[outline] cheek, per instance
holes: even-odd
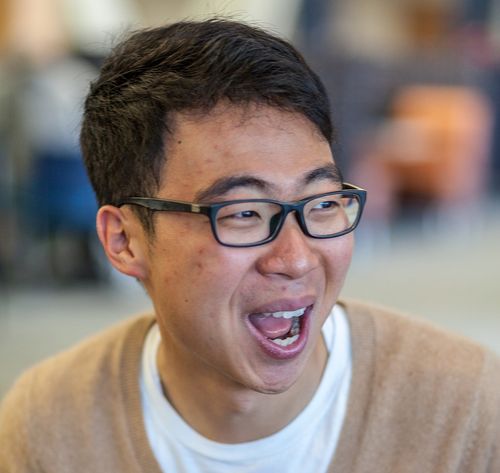
[[[232,322],[227,316],[237,310],[249,263],[240,253],[228,251],[228,249],[212,243],[195,245],[191,242],[189,248],[176,248],[176,252],[170,251],[164,253],[164,261],[168,261],[161,270],[161,275],[157,275],[155,283],[155,297],[152,297],[163,334],[187,347],[198,346],[199,351],[216,343],[216,335],[224,332]]]
[[[236,293],[241,282],[251,265],[249,258],[245,258],[244,252],[224,247],[207,238],[194,239],[192,235],[189,237],[176,239],[164,245],[162,251],[155,256],[157,272],[154,283],[157,292],[163,300],[169,300],[178,306],[174,308],[179,309],[178,304],[204,304],[205,300],[210,300],[212,308],[224,303],[228,304]]]
[[[328,267],[327,272],[330,278],[332,278],[336,281],[343,282],[350,265],[352,257],[354,245],[354,241],[352,233],[339,237],[339,238],[333,241],[331,247],[326,255],[328,261],[327,266]]]

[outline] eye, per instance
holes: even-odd
[[[224,211],[219,212],[218,219],[219,221],[224,220],[247,220],[251,219],[260,218],[260,214],[257,211],[249,209],[247,210],[239,210],[235,211],[235,209],[231,209],[231,207],[227,207]]]
[[[223,207],[219,212],[217,216],[217,222],[219,226],[244,228],[254,225],[258,225],[263,221],[262,213],[259,209],[259,204],[247,204],[236,204]]]
[[[246,219],[254,217],[260,217],[260,216],[256,211],[252,210],[244,210],[246,211],[241,211],[228,216],[228,217],[225,218],[242,219]]]
[[[315,222],[330,220],[338,217],[341,212],[342,203],[337,195],[329,195],[325,196],[319,197],[310,201],[304,209],[304,215],[306,219],[317,221]]]
[[[314,205],[311,210],[313,211],[320,210],[335,210],[339,207],[339,203],[331,200],[324,200],[319,202],[315,202]]]

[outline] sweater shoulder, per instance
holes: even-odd
[[[25,471],[19,467],[19,462],[42,461],[55,464],[68,464],[70,456],[84,445],[92,451],[96,451],[118,432],[122,431],[112,419],[120,418],[115,411],[120,410],[125,406],[137,404],[139,363],[144,336],[154,320],[153,316],[143,315],[117,324],[79,343],[73,347],[39,363],[24,373],[6,395],[0,407],[0,453],[3,461],[12,461],[13,471]],[[126,397],[134,398],[133,404]]]
[[[107,376],[112,377],[122,364],[127,362],[127,352],[140,350],[146,332],[153,322],[153,316],[145,314],[121,322],[85,339],[73,346],[38,363],[23,373],[11,390],[15,392],[18,384],[24,385],[29,384],[36,388],[37,398],[44,394],[51,396],[57,396],[57,392],[75,389],[80,390],[81,385],[95,376]]]
[[[395,369],[403,369],[402,375],[418,375],[444,377],[444,379],[476,382],[486,372],[491,373],[498,369],[499,357],[478,343],[467,338],[439,327],[427,321],[379,305],[350,301],[346,305],[354,334],[365,336],[369,331],[372,339],[374,353],[378,365],[386,370]]]

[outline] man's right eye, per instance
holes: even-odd
[[[259,217],[259,215],[256,211],[250,210],[244,210],[246,211],[241,211],[233,214],[229,216],[230,218],[237,219],[244,219],[254,217]]]
[[[227,225],[225,226],[233,225],[244,226],[253,225],[261,222],[262,218],[260,214],[256,210],[250,209],[246,209],[242,210],[229,208],[227,209],[222,209],[219,213],[217,220],[220,225]]]

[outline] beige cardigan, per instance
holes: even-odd
[[[329,471],[343,473],[500,473],[500,360],[491,353],[466,340],[446,334],[431,326],[372,306],[350,302],[344,304],[348,314],[353,346],[353,376],[347,414],[335,456]],[[101,473],[161,473],[149,446],[143,424],[138,379],[143,339],[153,320],[153,316],[142,316],[116,326],[68,351],[39,364],[24,375],[5,398],[0,411],[0,473],[77,473],[82,472]]]

